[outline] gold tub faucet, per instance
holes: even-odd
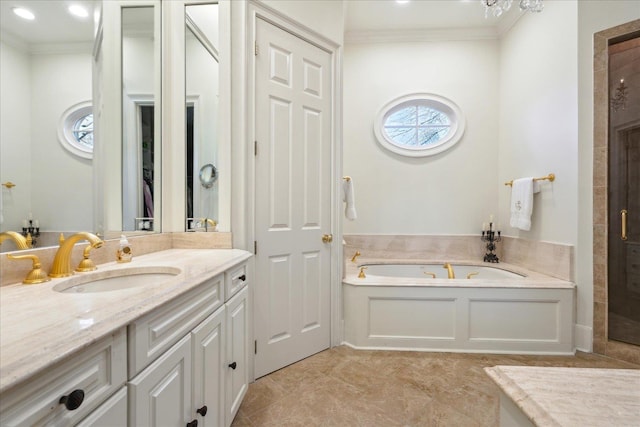
[[[13,240],[15,242],[17,249],[29,249],[30,246],[26,238],[22,234],[12,231],[8,231],[0,233],[0,244],[7,239]]]
[[[357,257],[358,257],[362,254],[360,252],[356,250],[356,251],[351,259],[351,262],[356,263]]]
[[[455,279],[455,275],[453,267],[450,263],[449,264],[448,262],[444,264],[443,268],[447,269],[448,273],[448,278],[451,279]]]
[[[63,240],[61,235],[61,243],[53,261],[52,269],[49,276],[56,278],[69,276],[74,274],[71,265],[71,253],[73,248],[76,243],[82,240],[88,240],[91,248],[98,248],[102,246],[104,242],[94,234],[87,232],[80,232],[71,236],[65,240]],[[88,256],[88,250],[84,253]]]

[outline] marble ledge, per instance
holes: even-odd
[[[558,367],[504,366],[489,367],[484,370],[500,388],[503,393],[537,426],[597,426],[614,425],[618,427],[637,426],[640,418],[640,370],[625,369],[572,368]]]
[[[179,249],[232,249],[232,232],[173,232],[171,233],[157,233],[131,236],[127,237],[133,249],[134,259],[138,256],[174,248]],[[11,260],[4,256],[0,256],[0,286],[10,285],[22,281],[31,268],[31,262]],[[106,239],[102,247],[91,251],[90,256],[96,265],[114,261],[116,252],[119,244],[119,239]],[[50,271],[58,246],[53,246],[14,252],[14,254],[30,254],[37,255],[45,271]],[[83,250],[87,245],[87,241],[82,241],[75,245],[72,251],[72,264],[74,268],[83,258]],[[6,240],[2,245],[9,244]]]
[[[50,367],[105,336],[125,326],[134,320],[228,269],[249,259],[252,255],[248,252],[237,249],[169,249],[135,257],[131,263],[119,264],[112,262],[99,265],[99,272],[149,266],[177,267],[182,272],[159,283],[120,290],[116,292],[77,293],[69,294],[54,291],[52,287],[70,278],[53,279],[43,284],[25,286],[18,284],[0,287],[0,393]]]

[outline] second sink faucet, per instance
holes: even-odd
[[[447,269],[448,273],[448,278],[450,279],[454,279],[455,277],[453,266],[449,263],[448,262],[443,265],[443,268]]]
[[[102,246],[104,242],[94,234],[87,232],[79,232],[62,241],[53,261],[53,264],[49,276],[55,278],[71,276],[73,272],[71,265],[71,253],[73,248],[76,243],[82,240],[87,240],[92,248],[98,248]]]

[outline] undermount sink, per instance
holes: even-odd
[[[163,266],[146,266],[93,272],[75,276],[65,280],[57,284],[53,287],[53,291],[64,293],[89,293],[104,292],[128,289],[153,284],[159,284],[181,273],[179,268]]]

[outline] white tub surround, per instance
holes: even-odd
[[[512,366],[497,366],[484,369],[501,390],[500,405],[500,425],[519,426],[637,426],[640,418],[640,370]]]
[[[98,271],[154,266],[173,267],[180,269],[181,273],[164,280],[160,283],[115,291],[80,294],[67,294],[54,291],[53,286],[69,278],[54,279],[46,283],[28,286],[19,284],[0,287],[0,363],[0,393],[29,378],[104,337],[114,333],[134,320],[196,287],[209,279],[250,258],[251,254],[243,250],[231,249],[170,249],[134,257],[132,263],[118,264],[114,262],[98,265]]]
[[[346,275],[343,281],[344,343],[355,348],[370,349],[399,349],[403,350],[534,354],[574,354],[573,331],[575,296],[575,284],[500,262],[499,267],[525,277],[494,279],[467,278],[459,275],[455,279],[422,277],[390,277],[369,275],[365,278],[358,278],[359,267],[368,264],[390,263],[397,264],[421,264],[420,260],[405,260],[359,259],[357,264],[347,261]],[[487,263],[469,261],[457,263],[486,269]],[[429,261],[447,273],[442,267],[446,261]]]

